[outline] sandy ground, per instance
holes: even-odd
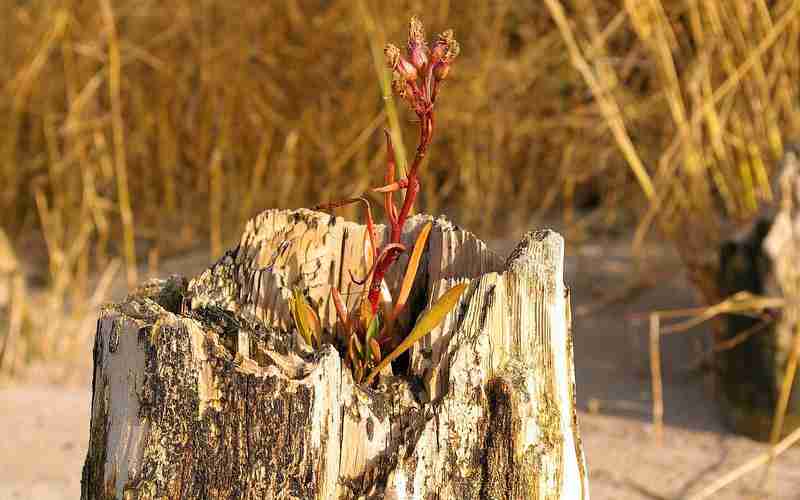
[[[581,430],[591,476],[590,488],[593,499],[681,499],[766,449],[762,444],[727,433],[700,371],[691,369],[705,334],[702,330],[666,338],[662,347],[665,391],[665,434],[661,446],[654,439],[651,426],[646,324],[630,319],[631,314],[652,310],[693,305],[693,296],[673,257],[653,251],[644,262],[658,285],[599,308],[605,296],[622,294],[631,283],[632,261],[624,244],[600,244],[582,247],[580,254],[567,257],[567,281],[573,291],[575,347]],[[32,385],[23,381],[0,388],[0,499],[75,499],[80,497],[80,475],[86,449],[89,423],[91,348],[87,346],[85,357],[79,365],[83,375],[69,385]],[[773,499],[800,499],[800,449],[796,448],[778,458],[769,480]],[[763,474],[759,470],[713,496],[722,499],[767,498],[760,487]],[[172,261],[161,270],[165,273],[181,271],[189,275],[202,269],[208,262],[201,255]]]

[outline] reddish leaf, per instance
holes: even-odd
[[[396,300],[394,309],[391,316],[392,322],[402,310],[406,304],[414,281],[429,234],[432,228],[432,222],[428,222],[421,230],[416,240],[410,257],[408,263],[399,294]]]

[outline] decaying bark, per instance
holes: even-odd
[[[401,357],[373,388],[356,385],[335,348],[329,344],[314,352],[297,339],[288,307],[292,287],[305,288],[327,329],[335,323],[335,309],[329,299],[330,286],[337,286],[352,305],[360,289],[348,275],[364,276],[363,249],[364,227],[320,212],[302,211],[267,211],[250,222],[238,246],[190,283],[177,277],[149,283],[122,303],[105,308],[97,325],[90,445],[83,473],[82,499],[113,498],[453,499],[588,499],[587,473],[577,426],[568,288],[563,285],[563,238],[549,230],[527,234],[505,263],[471,234],[442,219],[436,219],[405,318],[400,321],[407,326],[446,289],[461,281],[470,283],[458,307],[405,358]],[[403,241],[411,243],[430,216],[416,216],[407,223]],[[393,291],[405,266],[405,255],[387,278]]]

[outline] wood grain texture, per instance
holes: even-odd
[[[121,498],[448,499],[589,499],[586,469],[577,424],[568,291],[563,282],[563,239],[552,231],[529,232],[506,262],[488,250],[481,241],[442,218],[436,219],[403,323],[406,327],[454,283],[469,283],[458,307],[409,355],[404,367],[396,365],[396,376],[384,373],[372,388],[357,385],[332,344],[313,352],[295,334],[288,305],[293,286],[304,290],[326,329],[336,320],[329,287],[338,287],[352,306],[360,289],[350,281],[349,272],[362,277],[368,265],[363,256],[364,227],[336,217],[306,210],[264,212],[249,223],[239,245],[191,282],[175,278],[148,283],[122,303],[105,308],[97,328],[90,445],[84,469],[82,499]],[[419,215],[409,220],[402,240],[410,246],[430,216]],[[407,254],[387,278],[390,290],[398,289]]]

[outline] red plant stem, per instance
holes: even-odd
[[[391,226],[390,244],[399,244],[404,224],[409,215],[420,189],[420,185],[418,177],[418,170],[425,156],[432,138],[434,122],[432,111],[428,110],[426,113],[418,115],[421,121],[420,140],[414,160],[407,176],[407,184],[402,207],[395,221],[390,220]],[[381,284],[386,273],[402,252],[396,247],[384,254],[376,266],[368,295],[373,313],[377,312],[380,295]]]
[[[385,183],[388,185],[395,183],[395,179],[396,163],[390,134],[388,130],[384,129],[387,145],[387,169],[385,177]],[[388,219],[391,224],[395,224],[397,220],[397,209],[394,203],[394,195],[393,191],[384,191],[384,210]]]
[[[367,216],[367,231],[373,254],[373,259],[377,258],[378,254],[377,241],[374,226],[374,221],[372,216],[370,204],[365,197],[361,196],[360,197],[352,198],[318,205],[312,208],[315,210],[330,210],[351,204],[360,202],[364,204]]]

